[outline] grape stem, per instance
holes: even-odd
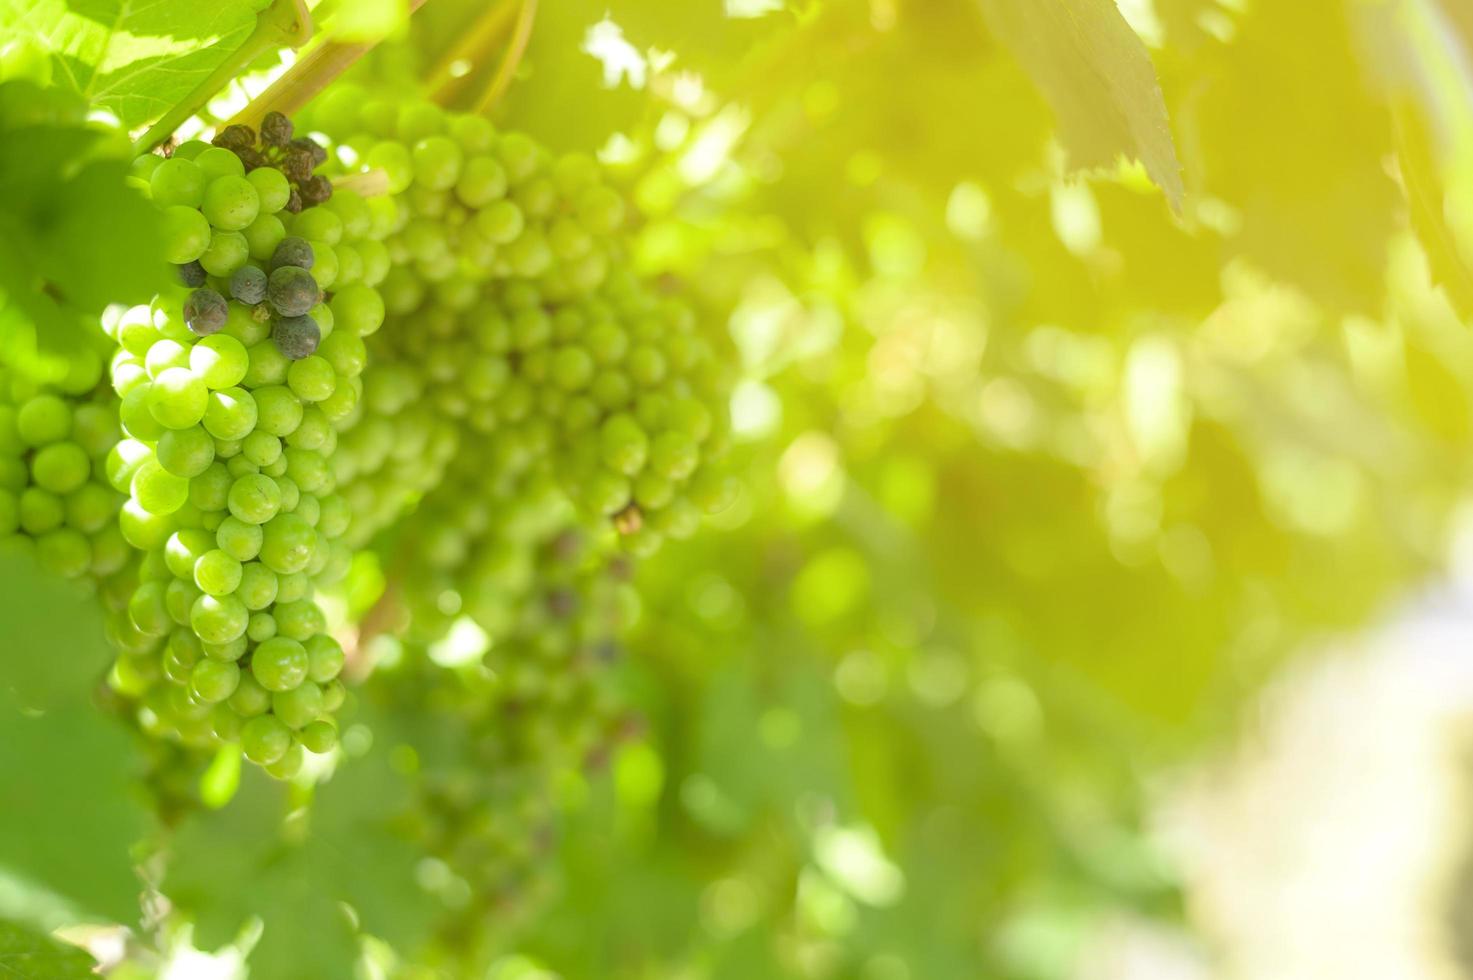
[[[492,83],[476,104],[473,110],[476,114],[484,114],[496,105],[509,87],[517,69],[521,64],[530,40],[535,21],[538,4],[537,0],[521,0],[517,18],[507,50],[498,68]]]
[[[310,39],[313,29],[312,20],[304,0],[275,0],[258,14],[255,27],[245,41],[183,99],[162,116],[135,143],[133,149],[136,156],[146,153],[167,140],[181,124],[194,115],[262,53],[285,46],[300,47]]]
[[[300,109],[323,89],[377,45],[377,41],[351,43],[325,41],[307,53],[230,120],[227,125],[241,124],[257,128],[266,114],[273,111],[291,115]],[[415,13],[428,0],[409,0],[409,14]]]
[[[361,619],[349,642],[344,642],[345,656],[344,672],[350,679],[362,680],[372,672],[373,666],[368,657],[368,648],[377,636],[393,630],[404,614],[400,600],[401,588],[398,579],[390,579],[379,597]]]
[[[459,63],[473,63],[492,46],[498,43],[504,30],[511,21],[514,3],[502,2],[478,19],[472,28],[461,35],[458,41],[439,59],[426,84],[426,88],[433,100],[442,105],[448,105],[456,91],[469,75],[459,77],[454,74],[454,66]]]
[[[332,183],[335,189],[348,189],[364,197],[381,196],[388,193],[389,187],[388,172],[380,168],[376,168],[367,171],[339,176],[332,179]]]

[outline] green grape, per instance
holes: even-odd
[[[164,210],[162,214],[162,228],[164,245],[164,259],[178,265],[198,260],[209,247],[211,235],[210,224],[200,212],[189,206],[175,205]]]
[[[169,473],[177,477],[188,479],[200,475],[213,463],[215,456],[214,440],[203,428],[197,426],[186,429],[172,429],[164,432],[159,438],[156,450],[158,464]],[[187,497],[188,486],[184,489]]]
[[[167,209],[177,206],[193,209],[198,207],[203,199],[207,179],[195,163],[176,155],[155,165],[150,176],[150,193],[155,204],[161,208]]]
[[[323,357],[312,355],[294,361],[288,371],[288,387],[304,402],[320,402],[332,394],[336,386],[337,379],[331,364]]]
[[[261,643],[254,652],[251,668],[252,674],[262,687],[271,692],[289,691],[301,685],[307,679],[309,662],[306,650],[299,641],[278,636]]]
[[[287,690],[278,691],[272,695],[272,710],[275,716],[292,729],[300,729],[317,720],[323,712],[323,696],[321,688],[310,680],[304,680],[299,685]]]
[[[303,727],[298,736],[303,747],[315,754],[324,754],[330,751],[336,746],[338,739],[337,729],[331,722],[324,720],[316,720]]]
[[[241,583],[242,575],[242,562],[222,549],[214,549],[202,555],[196,563],[193,570],[195,584],[204,594],[214,596],[224,596],[233,594]]]
[[[295,514],[283,513],[276,516],[265,524],[263,541],[260,554],[262,562],[274,571],[282,575],[300,571],[306,568],[318,543],[317,531]]]
[[[68,494],[86,484],[91,473],[92,465],[87,453],[78,444],[58,441],[36,451],[31,460],[31,472],[34,483],[42,489],[58,495]]]
[[[209,392],[203,417],[203,428],[216,439],[233,441],[243,439],[255,429],[258,421],[258,406],[255,398],[243,388],[232,387]]]
[[[231,231],[238,231],[247,227],[257,218],[260,210],[260,201],[254,184],[243,176],[227,175],[214,178],[205,188],[200,206],[204,217],[216,228]]]
[[[64,400],[54,395],[42,394],[31,398],[20,405],[14,416],[15,431],[21,442],[30,447],[39,447],[65,439],[71,430],[72,420],[71,409]]]
[[[263,432],[279,437],[291,436],[303,419],[303,406],[297,395],[290,388],[280,385],[271,385],[256,389],[254,394],[258,412],[258,425]]]
[[[234,663],[215,659],[205,659],[195,665],[189,675],[189,686],[192,693],[202,701],[212,704],[222,702],[235,693],[241,678],[240,668]]]
[[[269,774],[278,779],[290,779],[297,775],[301,769],[304,762],[304,752],[301,745],[293,742],[283,756],[274,762],[268,763],[264,766]]]
[[[287,205],[291,192],[291,187],[286,177],[277,169],[270,167],[258,167],[245,176],[257,192],[260,215],[271,217]]]
[[[144,510],[153,515],[169,515],[179,510],[187,502],[189,491],[189,481],[168,471],[155,458],[148,458],[141,463],[134,474],[131,483],[131,492],[134,499]]]
[[[241,600],[232,595],[219,596],[201,595],[193,604],[190,611],[190,625],[201,640],[211,643],[227,643],[244,634],[248,619],[248,612]]]
[[[198,261],[205,271],[212,276],[227,278],[245,265],[249,257],[249,245],[244,235],[239,231],[225,231],[217,230],[212,233],[209,245]]]
[[[254,611],[264,610],[277,600],[279,593],[279,580],[276,573],[258,561],[249,561],[243,565],[241,581],[236,590],[236,595],[249,610]]]
[[[164,428],[183,429],[196,425],[205,417],[208,393],[203,381],[187,368],[172,367],[163,371],[154,380],[147,393],[148,397],[147,406],[154,419]]]
[[[244,176],[244,164],[237,155],[229,150],[218,146],[210,146],[199,153],[193,161],[207,181],[224,176]]]
[[[242,751],[251,761],[261,765],[270,765],[278,762],[286,756],[292,745],[291,731],[273,715],[258,715],[245,723],[241,730],[240,737]]]
[[[216,391],[234,388],[242,382],[249,364],[249,358],[244,344],[236,338],[224,333],[202,338],[190,348],[187,365],[192,371],[208,388]]]
[[[227,505],[232,516],[245,523],[258,525],[266,523],[276,516],[281,507],[281,490],[276,481],[262,474],[247,474],[236,479],[229,488]]]

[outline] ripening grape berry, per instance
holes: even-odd
[[[225,299],[213,289],[205,287],[194,290],[185,301],[183,309],[184,318],[191,331],[200,336],[214,334],[224,327],[229,312]]]
[[[259,304],[266,299],[268,278],[265,272],[255,265],[241,265],[231,276],[229,288],[232,298],[249,305]]]
[[[272,272],[285,266],[292,266],[311,271],[315,260],[311,247],[305,239],[297,236],[288,236],[280,240],[271,256],[269,265]]]
[[[192,261],[181,264],[176,267],[181,284],[190,287],[199,287],[206,284],[208,275],[201,263],[197,259]]]
[[[321,334],[317,323],[312,316],[304,313],[300,315],[276,317],[273,322],[272,339],[278,351],[289,360],[296,361],[308,357],[317,351],[320,342]]]

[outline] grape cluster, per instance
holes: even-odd
[[[287,210],[298,190],[279,169],[257,163],[247,172],[242,157],[256,151],[233,146],[196,147],[167,159],[148,157],[136,166],[169,224],[169,258],[180,266],[182,286],[120,316],[111,332],[118,346],[111,372],[125,438],[114,447],[106,468],[111,485],[129,495],[120,512],[121,534],[143,554],[118,640],[121,653],[112,678],[117,689],[140,700],[143,726],[193,746],[237,741],[248,758],[284,778],[300,769],[305,751],[326,752],[337,740],[331,716],[343,699],[343,648],[326,631],[325,616],[314,600],[315,587],[343,577],[352,556],[342,539],[352,520],[329,461],[337,446],[337,427],[356,408],[366,356],[364,340],[383,322],[382,304],[369,282],[382,278],[384,262],[367,260],[350,242],[372,241],[373,209],[357,195],[336,195],[294,214]]]
[[[326,176],[313,172],[327,160],[326,149],[309,137],[296,137],[292,120],[279,112],[273,111],[266,114],[261,121],[259,133],[248,126],[239,124],[226,126],[211,141],[214,146],[226,148],[238,156],[247,172],[260,168],[272,168],[280,171],[289,181],[292,189],[283,210],[291,213],[300,212],[303,208],[325,203],[333,195],[333,186]]]
[[[556,784],[567,771],[603,765],[616,743],[637,733],[639,724],[622,711],[610,666],[620,655],[617,636],[638,614],[638,600],[627,580],[627,560],[600,547],[598,539],[575,525],[544,526],[540,532],[508,525],[505,536],[493,534],[484,540],[490,549],[526,555],[524,569],[507,577],[503,601],[506,618],[475,667],[452,671],[432,664],[422,652],[407,654],[401,667],[372,684],[365,697],[404,711],[433,714],[446,751],[420,750],[421,763],[410,827],[442,873],[426,879],[449,907],[443,937],[452,947],[473,939],[489,915],[503,922],[533,911],[552,884],[547,857],[556,840]]]
[[[376,367],[366,386],[364,404],[345,437],[338,472],[356,514],[370,515],[358,526],[361,544],[435,490],[456,456],[475,455],[481,480],[496,484],[530,466],[555,474],[564,492],[590,514],[610,521],[635,554],[650,554],[665,537],[680,538],[696,529],[702,510],[721,506],[730,487],[718,464],[726,445],[723,373],[691,309],[645,285],[630,271],[619,234],[626,212],[620,194],[604,183],[597,163],[579,154],[556,157],[521,133],[500,133],[484,120],[417,103],[396,104],[347,87],[327,97],[312,118],[336,143],[335,154],[350,169],[380,174],[401,202],[399,226],[385,239],[393,267],[381,286],[392,327],[375,338],[370,353]],[[462,496],[480,488],[457,485]]]
[[[0,544],[33,549],[41,569],[70,579],[106,581],[125,571],[133,555],[118,527],[117,517],[123,498],[106,480],[106,459],[120,438],[116,409],[106,388],[96,387],[103,365],[90,349],[76,356],[70,376],[53,385],[39,385],[0,373]]]

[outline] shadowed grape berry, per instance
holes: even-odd
[[[320,341],[320,330],[314,319],[307,315],[276,318],[273,331],[273,339],[283,355],[292,360],[300,360],[316,352]]]
[[[233,298],[249,305],[255,305],[263,302],[266,296],[268,281],[267,273],[255,266],[247,265],[236,271],[230,282],[230,293]]]
[[[281,113],[273,111],[266,114],[261,123],[260,128],[261,137],[264,143],[274,146],[281,146],[290,142],[293,136],[294,128],[291,120]]]
[[[268,281],[267,298],[275,312],[284,317],[293,317],[305,314],[319,302],[320,290],[315,279],[305,269],[292,265],[284,265],[271,273]]]
[[[320,175],[313,176],[301,186],[301,196],[304,203],[309,206],[321,205],[331,198],[333,191],[333,186],[328,179]]]
[[[324,147],[309,137],[299,137],[292,140],[290,144],[294,148],[308,152],[313,167],[323,165],[327,159],[327,153]]]
[[[213,289],[207,287],[194,290],[185,301],[183,311],[186,322],[192,332],[202,336],[216,333],[225,325],[228,314],[228,305],[225,299]]]
[[[282,239],[273,253],[270,262],[270,269],[274,271],[284,266],[293,266],[309,271],[313,266],[315,258],[311,246],[305,239],[295,236],[289,236]]]
[[[204,286],[207,281],[207,274],[198,260],[177,265],[178,276],[182,284],[194,288]]]
[[[238,153],[242,150],[253,148],[256,141],[256,133],[248,126],[236,124],[226,127],[217,134],[211,142],[215,145],[229,149]]]

